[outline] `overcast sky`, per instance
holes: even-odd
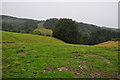
[[[75,20],[79,22],[82,22],[94,24],[100,26],[104,26],[113,28],[117,28],[118,26],[118,3],[116,2],[2,2],[2,14],[7,15],[18,17],[27,18],[35,19],[40,20],[44,20],[50,18],[73,18],[71,19]]]

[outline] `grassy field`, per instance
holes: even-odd
[[[3,64],[2,66],[3,74],[3,78],[116,78],[118,73],[118,48],[117,46],[111,47],[90,46],[86,45],[77,45],[64,43],[63,41],[51,37],[39,36],[40,35],[27,34],[8,32],[2,31],[2,51],[3,49],[2,56],[2,60]]]
[[[38,24],[38,28],[34,30],[34,34],[35,33],[46,36],[52,36],[52,30],[50,29],[46,29],[43,27],[43,23],[39,23],[41,24]]]

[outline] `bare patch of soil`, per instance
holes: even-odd
[[[29,52],[20,52],[19,55],[24,55]]]
[[[93,54],[86,54],[88,55],[84,55],[84,57],[92,57],[93,56],[98,57],[104,60],[106,63],[111,64],[112,64],[109,60],[102,56],[97,55]]]
[[[49,64],[48,63],[48,67],[45,71],[44,69],[43,72],[52,72],[53,71],[51,67],[53,65]]]
[[[82,66],[78,66],[82,71],[88,68],[84,65]]]
[[[32,52],[36,52],[36,51],[32,49],[32,50],[25,52],[23,50],[19,50],[21,51],[17,54],[21,55],[25,55],[27,53]],[[24,46],[24,48],[25,48],[25,47]]]
[[[68,69],[64,67],[61,67],[56,69],[59,71],[68,70]]]
[[[50,68],[47,69],[42,71],[45,72],[51,72],[53,70]]]
[[[69,54],[76,55],[77,55],[78,52],[72,52]]]
[[[76,62],[84,63],[88,63],[88,61],[82,60]]]
[[[66,61],[70,61],[67,59],[63,60]]]

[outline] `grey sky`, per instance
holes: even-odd
[[[99,26],[103,26],[117,28],[118,26],[118,3],[116,2],[3,2],[2,5],[2,14],[10,15],[18,17],[26,18],[30,18],[40,20],[44,20],[50,18],[71,18],[79,22],[83,22],[88,23],[95,24]]]

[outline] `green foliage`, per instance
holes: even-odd
[[[57,24],[56,24],[54,29],[53,30],[53,37],[59,38],[60,39],[66,42],[76,44],[80,43],[81,37],[81,35],[79,31],[78,30],[78,25],[74,22],[76,21],[72,21],[72,19],[60,19]]]
[[[29,19],[25,19],[13,17],[9,16],[1,15],[2,19],[2,30],[7,31],[13,32],[24,33],[33,33],[33,30],[37,28],[37,25],[40,21]]]
[[[120,36],[117,35],[120,33],[116,28],[116,32],[115,30],[105,28],[99,27],[95,25],[83,23],[78,23],[74,21],[71,20],[73,19],[60,19],[57,24],[56,24],[54,29],[53,30],[53,37],[55,37],[69,43],[80,44],[84,44],[91,45],[100,43],[108,41],[112,39],[112,38],[116,38],[120,37]]]
[[[52,29],[56,26],[55,25],[58,21],[58,19],[56,18],[49,18],[51,19],[47,19],[43,25],[44,28],[48,29]]]
[[[118,38],[119,36],[118,37],[119,32],[110,31],[105,29],[101,29],[95,32],[92,32],[90,37],[89,44],[96,44],[108,41],[112,39],[113,38]]]
[[[35,34],[46,36],[52,36],[52,30],[51,29],[47,29],[43,27],[43,24],[45,23],[39,23],[38,26],[33,32]]]
[[[120,38],[112,38],[112,41],[120,41]]]

